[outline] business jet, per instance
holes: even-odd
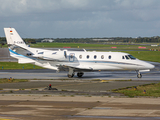
[[[9,50],[10,54],[10,56],[15,58],[18,59],[18,63],[29,63],[46,68],[58,71],[68,71],[68,78],[72,78],[76,72],[78,77],[82,77],[84,74],[84,72],[103,71],[125,70],[133,70],[137,72],[137,77],[141,79],[142,75],[141,72],[145,71],[149,71],[149,70],[154,68],[154,65],[138,59],[129,54],[121,52],[94,52],[96,51],[91,52],[87,51],[84,49],[83,51],[67,50],[68,49],[49,50],[36,48],[32,48],[25,44],[25,43],[14,28],[4,28],[4,30]]]

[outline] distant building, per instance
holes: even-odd
[[[115,40],[113,39],[106,39],[100,38],[102,39],[93,39],[91,40],[98,41],[106,41]]]
[[[51,39],[45,39],[40,42],[50,42],[50,43],[55,41]]]

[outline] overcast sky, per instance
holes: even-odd
[[[137,36],[145,37],[160,36],[160,0],[0,0],[0,36],[4,38],[4,34],[3,27],[13,27],[17,30],[21,37],[28,38],[73,38],[99,37],[139,37]]]

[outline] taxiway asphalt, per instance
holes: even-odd
[[[55,73],[56,71],[46,69],[36,70],[0,70],[0,78],[8,78],[10,77],[18,79],[31,79],[29,82],[0,84],[0,88],[2,88],[0,91],[0,119],[21,119],[25,120],[36,119],[44,119],[48,120],[53,119],[73,119],[77,120],[82,119],[82,120],[95,119],[104,119],[121,120],[119,119],[133,120],[137,119],[142,120],[151,120],[160,120],[160,111],[159,109],[160,105],[159,98],[126,98],[122,95],[113,93],[109,90],[116,89],[131,86],[136,86],[145,84],[154,83],[160,82],[160,64],[156,64],[156,68],[146,73],[142,73],[143,77],[137,79],[135,71],[117,71],[95,72],[91,72],[85,73],[83,77],[79,79],[76,75],[72,78],[68,79],[66,72]],[[43,90],[50,84],[52,84],[52,87],[59,89],[56,91]],[[101,82],[101,80],[110,80],[107,82]],[[132,80],[130,81],[121,81],[123,80]]]
[[[94,92],[99,92],[101,95],[100,91],[109,91],[113,89],[123,88],[125,87],[142,85],[145,84],[156,83],[160,82],[160,64],[157,64],[155,69],[151,70],[150,72],[144,73],[142,78],[137,78],[136,76],[136,72],[134,71],[116,71],[96,72],[91,72],[85,73],[83,77],[81,78],[77,78],[79,77],[75,76],[72,78],[68,78],[65,72],[56,73],[56,71],[46,69],[36,70],[38,69],[32,70],[1,70],[0,73],[0,78],[9,78],[11,77],[17,79],[30,79],[30,82],[20,83],[0,84],[0,88],[7,89],[43,89],[49,85],[50,83],[55,88],[61,91],[61,90],[74,91],[78,91],[78,92],[82,91],[89,92],[87,91]],[[104,80],[109,80],[106,82]],[[111,95],[110,93],[107,95]]]
[[[142,78],[137,78],[137,73],[134,71],[116,71],[92,72],[85,72],[83,77],[82,78],[78,78],[76,74],[75,75],[73,78],[68,78],[67,76],[67,72],[61,72],[57,73],[56,71],[47,69],[43,69],[25,70],[0,70],[0,78],[7,78],[11,77],[17,79],[57,79],[55,80],[62,79],[69,79],[74,80],[72,79],[81,80],[92,80],[96,79],[109,80],[130,80],[128,79],[137,80],[158,80],[159,82],[160,78],[160,68],[158,65],[155,69],[145,73],[142,73]]]

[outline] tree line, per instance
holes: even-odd
[[[116,37],[106,38],[108,37],[104,38],[54,38],[56,39],[52,38],[39,38],[35,39],[31,38],[23,38],[24,41],[28,44],[37,44],[35,43],[40,42],[45,39],[51,39],[55,41],[53,42],[66,43],[102,43],[106,42],[104,43],[109,42],[120,42],[133,43],[131,42],[136,43],[141,43],[145,42],[150,43],[160,43],[160,37],[158,36],[154,36],[156,37],[140,37],[136,38],[128,37]],[[6,38],[4,37],[0,37],[0,44],[2,45],[6,44]]]

